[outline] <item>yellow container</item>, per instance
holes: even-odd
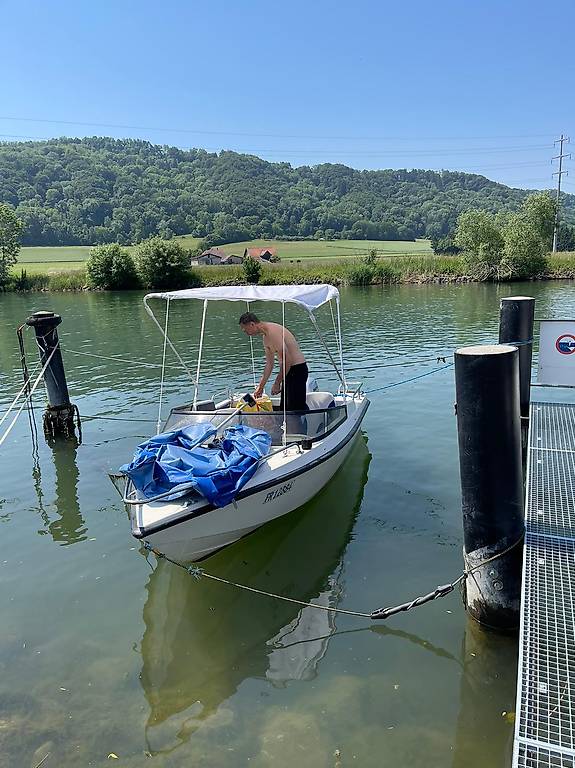
[[[252,406],[247,405],[242,409],[242,413],[248,413],[269,412],[273,411],[273,407],[271,399],[266,395],[264,395],[256,400],[256,405]],[[245,402],[241,399],[234,402],[232,406],[234,408],[238,408]]]

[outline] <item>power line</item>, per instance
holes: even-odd
[[[376,136],[357,136],[319,135],[263,133],[228,131],[170,127],[157,127],[108,123],[56,120],[51,119],[8,116],[0,116],[0,120],[63,125],[70,125],[88,127],[97,127],[160,132],[183,133],[205,135],[214,135],[279,138],[298,138],[323,140],[327,139],[346,140],[393,140],[412,141],[423,140],[427,141],[440,140],[452,140],[505,139],[550,138],[549,134],[511,135],[491,136],[452,136],[436,137]]]
[[[513,179],[507,179],[505,184],[520,183],[527,183],[525,182],[534,183],[538,183],[549,182],[549,176],[544,178],[535,178]]]
[[[463,149],[456,149],[442,148],[437,150],[407,149],[360,151],[352,149],[327,149],[321,150],[289,148],[244,148],[240,150],[218,147],[179,147],[184,150],[197,149],[203,149],[210,152],[230,151],[245,154],[276,154],[301,156],[306,154],[315,156],[323,154],[330,156],[336,155],[374,157],[415,155],[421,157],[439,157],[464,156],[470,154],[486,154],[516,152],[523,152],[537,150],[547,150],[549,145],[544,144],[504,147],[474,147]],[[9,134],[0,134],[0,138],[13,139],[23,139],[41,141],[57,141],[61,138],[71,138],[69,137],[52,137]],[[531,161],[526,161],[531,165]]]
[[[467,170],[480,170],[503,169],[525,167],[544,166],[548,166],[548,160],[528,160],[510,163],[482,165],[478,166],[467,166]],[[10,134],[0,134],[0,139],[22,139],[38,141],[57,141],[58,139],[51,137]],[[213,152],[232,151],[242,154],[248,153],[248,150],[222,150],[221,148],[199,147],[178,147],[183,150],[202,149]],[[398,153],[401,157],[405,154],[415,154],[409,150]],[[264,153],[273,151],[271,150],[252,150],[253,153],[258,151]],[[501,148],[496,151],[512,151],[513,150]],[[474,151],[471,148],[461,155]],[[344,154],[354,155],[353,150]],[[326,149],[326,154],[331,155],[333,153]],[[283,151],[279,149],[272,152],[279,153]],[[292,152],[295,155],[300,153]],[[434,154],[431,156],[438,156]],[[444,156],[449,156],[450,154]]]
[[[324,154],[328,157],[338,154],[345,156],[386,157],[407,157],[414,155],[420,158],[426,157],[447,158],[456,155],[464,156],[475,153],[483,153],[490,154],[494,152],[503,153],[532,150],[545,149],[547,145],[532,145],[523,147],[469,148],[465,150],[450,150],[440,151],[413,150],[409,149],[377,152],[359,152],[352,150],[345,151],[335,150],[327,150],[315,152],[307,149],[298,151],[277,149],[273,150],[256,149],[248,150],[223,150],[219,148],[202,147],[206,151],[218,152],[231,151],[241,154],[258,153],[265,154],[269,153],[285,155],[300,155],[310,151],[316,157],[320,154]],[[476,166],[466,166],[464,171],[459,169],[435,168],[428,168],[428,170],[456,172],[477,172],[482,174],[490,170],[500,170],[518,168],[531,168],[548,165],[548,160],[522,160],[514,162],[491,164],[484,164]],[[0,139],[22,139],[36,141],[58,141],[58,138],[52,137],[15,134],[0,134]],[[546,181],[546,179],[519,179],[516,183],[525,183],[529,181]],[[184,151],[199,148],[185,147],[178,147]]]

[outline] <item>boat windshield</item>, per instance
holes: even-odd
[[[319,440],[345,421],[348,412],[345,404],[325,409],[302,412],[288,412],[286,418],[288,443],[294,440]],[[217,427],[233,413],[233,409],[223,409],[208,411],[194,411],[188,405],[172,409],[164,427],[164,431],[170,431],[180,429],[189,425],[205,422],[211,422]],[[269,433],[272,438],[272,445],[278,446],[282,444],[283,435],[282,430],[283,414],[280,410],[271,412],[247,413],[238,414],[228,421],[228,426],[240,424],[263,430]]]

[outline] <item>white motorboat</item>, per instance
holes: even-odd
[[[145,728],[147,747],[153,754],[171,751],[186,741],[228,701],[246,680],[257,678],[281,687],[293,680],[309,680],[316,676],[330,640],[337,628],[335,613],[300,606],[290,602],[263,600],[248,592],[221,588],[221,584],[205,579],[199,585],[184,571],[160,559],[149,573],[142,618],[145,629],[140,645],[142,666],[138,677],[149,707]],[[346,461],[345,473],[338,473],[320,495],[304,508],[275,521],[217,555],[210,561],[210,570],[231,581],[239,578],[253,587],[337,608],[345,591],[344,556],[362,500],[371,457],[364,436],[360,433]]]
[[[246,286],[203,288],[148,294],[144,299],[144,306],[164,336],[164,359],[168,345],[183,363],[168,335],[169,305],[174,300],[203,300],[203,312],[193,402],[172,409],[163,427],[164,433],[210,422],[217,429],[238,424],[263,430],[271,436],[271,445],[267,454],[258,459],[254,473],[231,502],[218,507],[194,490],[173,498],[175,490],[149,497],[127,480],[123,497],[130,514],[132,534],[172,558],[181,561],[197,561],[238,540],[270,521],[282,516],[303,505],[320,491],[341,466],[350,451],[369,404],[360,383],[347,383],[344,369],[338,291],[331,285],[299,285],[295,286]],[[202,350],[207,308],[210,301],[244,302],[249,307],[258,301],[280,302],[284,317],[286,302],[297,305],[306,311],[325,349],[340,382],[338,392],[312,391],[307,394],[307,412],[290,412],[280,407],[279,398],[272,398],[273,410],[254,413],[241,412],[233,395],[221,401],[198,398]],[[321,332],[314,313],[322,304],[335,303],[335,312],[331,311],[337,348],[335,357]],[[154,299],[166,301],[166,319],[163,328],[152,311],[149,302]]]

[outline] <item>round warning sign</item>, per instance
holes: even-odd
[[[563,355],[570,355],[575,353],[575,336],[570,334],[563,334],[556,339],[555,346],[557,351]]]

